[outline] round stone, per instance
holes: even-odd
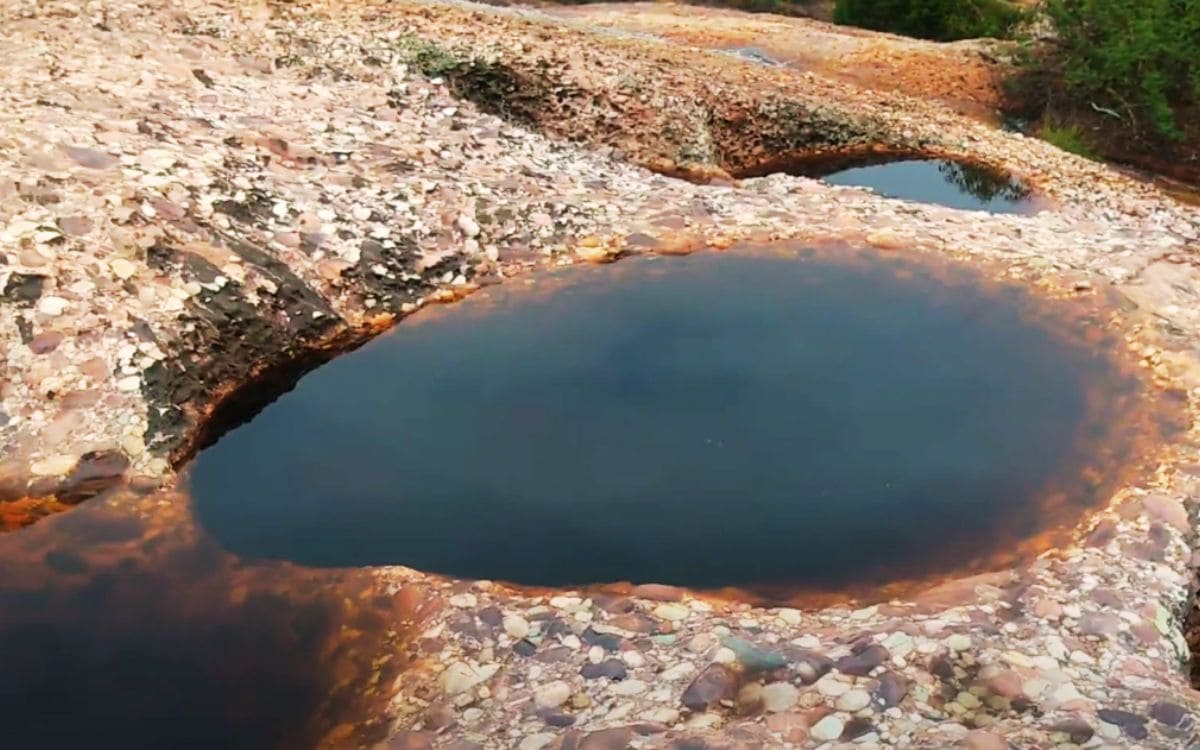
[[[544,709],[555,708],[566,702],[571,694],[571,687],[564,681],[554,681],[535,688],[534,701],[537,706]]]
[[[39,312],[45,315],[54,317],[61,315],[67,310],[70,305],[69,301],[63,298],[55,296],[44,296],[38,303],[37,308]]]
[[[790,683],[776,682],[764,686],[761,692],[760,697],[763,707],[768,712],[777,713],[787,711],[796,705],[799,695],[798,689]]]
[[[840,696],[847,692],[851,687],[841,679],[833,675],[827,675],[816,682],[816,686],[819,693],[824,696],[835,698]]]
[[[845,726],[844,721],[836,716],[831,714],[826,716],[819,721],[811,728],[810,733],[811,737],[820,741],[832,741],[838,739],[843,733]]]
[[[863,709],[870,705],[871,699],[869,693],[860,689],[851,689],[839,696],[835,703],[836,709],[853,713]]]
[[[527,637],[530,631],[529,622],[519,615],[505,615],[502,622],[505,632],[511,637],[518,640]]]

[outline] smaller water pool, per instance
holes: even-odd
[[[886,197],[945,206],[956,209],[982,211],[1001,214],[1030,214],[1037,211],[1036,203],[1028,187],[1006,174],[985,168],[942,159],[905,159],[808,174],[821,177],[829,184],[869,188]]]

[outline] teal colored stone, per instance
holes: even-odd
[[[739,663],[749,672],[760,672],[769,671],[787,666],[788,662],[784,656],[778,653],[761,648],[748,641],[728,635],[721,638],[721,644],[733,651]]]

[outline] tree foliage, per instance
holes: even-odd
[[[833,19],[838,23],[940,41],[947,41],[980,37],[1006,37],[1025,15],[1019,8],[1006,0],[837,0]]]
[[[1051,61],[1070,94],[1119,113],[1140,130],[1150,129],[1167,138],[1181,137],[1180,112],[1195,106],[1200,99],[1200,0],[1046,0],[1046,11],[1056,27],[1057,40]]]

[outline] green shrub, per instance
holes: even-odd
[[[837,0],[834,11],[834,21],[838,23],[940,41],[945,41],[981,37],[1006,37],[1025,16],[1022,10],[1006,0]]]
[[[1047,121],[1038,126],[1034,134],[1039,138],[1065,151],[1091,159],[1097,158],[1096,152],[1089,144],[1080,127],[1052,121]]]
[[[1045,10],[1055,25],[1058,37],[1053,62],[1070,95],[1117,112],[1129,120],[1136,130],[1149,130],[1173,140],[1181,136],[1179,113],[1200,101],[1200,0],[1047,0]]]

